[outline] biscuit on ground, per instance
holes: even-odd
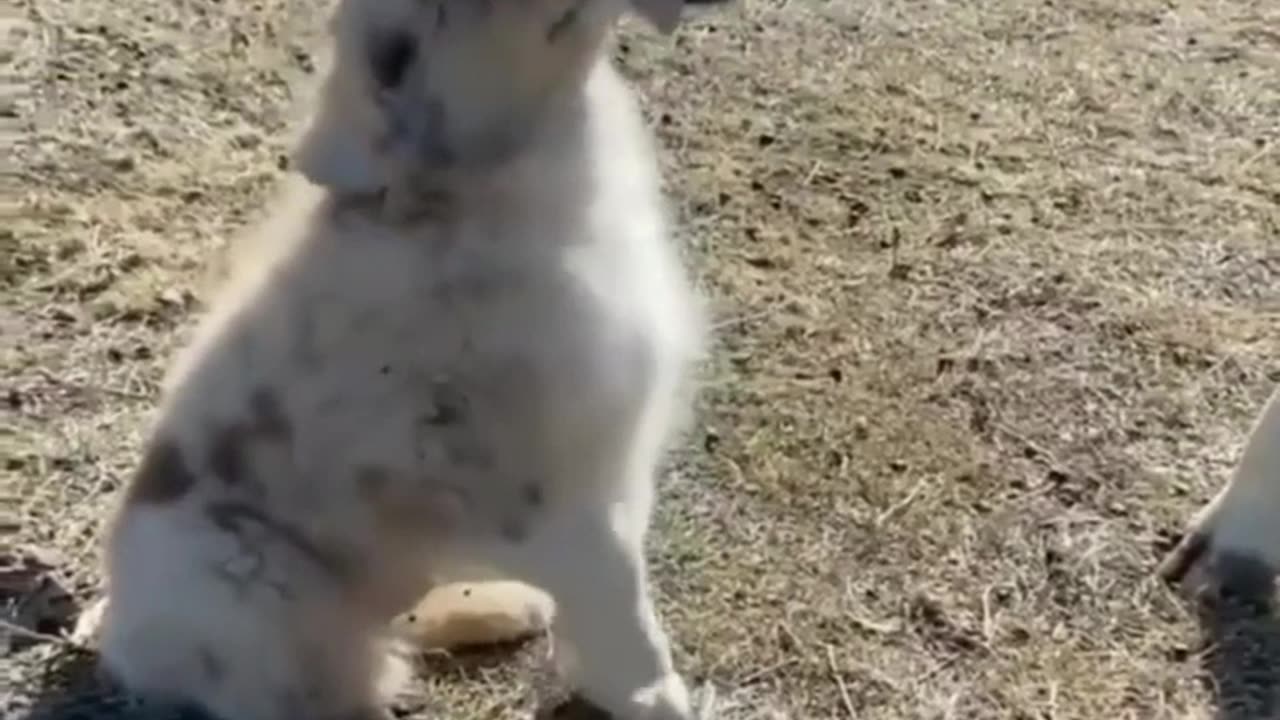
[[[554,612],[554,602],[545,592],[519,581],[450,582],[434,588],[424,596],[412,610],[394,620],[395,629],[418,649],[453,649],[509,642],[524,639],[544,632],[549,628]]]

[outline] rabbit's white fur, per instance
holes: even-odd
[[[418,600],[434,578],[481,566],[544,588],[555,597],[557,654],[573,687],[621,720],[689,718],[689,701],[650,601],[643,552],[659,458],[689,404],[689,372],[703,342],[702,310],[668,241],[654,153],[633,96],[607,61],[601,45],[624,0],[341,0],[334,22],[336,56],[314,120],[298,150],[299,167],[310,178],[256,235],[261,247],[220,299],[172,370],[148,449],[113,525],[107,550],[109,600],[101,631],[105,669],[132,690],[195,699],[223,720],[355,719],[378,715],[388,620]],[[369,69],[387,61],[382,42],[414,43],[400,77],[377,80]],[[630,0],[660,22],[674,0]]]
[[[1194,518],[1185,537],[1162,563],[1161,572],[1168,580],[1186,581],[1193,587],[1211,586],[1249,593],[1259,591],[1270,592],[1271,582],[1280,568],[1280,388],[1276,388],[1254,423],[1239,461],[1227,484]]]

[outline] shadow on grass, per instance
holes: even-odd
[[[456,676],[465,680],[482,675],[488,671],[511,668],[513,664],[534,675],[536,698],[535,720],[611,720],[611,716],[588,701],[569,692],[545,663],[547,656],[547,639],[533,642],[522,640],[445,653],[428,653],[420,656],[419,667],[424,674],[439,676]]]
[[[519,658],[530,653],[532,644],[527,641],[514,641],[512,642],[491,644],[470,649],[462,649],[449,652],[429,652],[421,654],[417,662],[421,671],[427,674],[440,676],[457,675],[472,677],[481,672],[503,668],[511,665],[514,658]]]
[[[70,647],[49,648],[38,661],[39,667],[27,687],[16,689],[30,698],[29,707],[15,716],[15,720],[215,720],[194,706],[149,702],[124,692],[102,678],[97,669],[97,655],[92,651]]]
[[[1201,597],[1198,606],[1201,626],[1212,649],[1203,655],[1203,666],[1210,679],[1217,706],[1216,720],[1257,720],[1280,717],[1280,618],[1275,598],[1273,573],[1254,558],[1219,557],[1221,577],[1230,578],[1230,583],[1211,596]]]
[[[91,651],[67,646],[46,646],[31,649],[23,660],[30,670],[24,673],[29,679],[11,690],[23,696],[22,709],[13,716],[14,720],[217,720],[193,706],[149,702],[124,692],[102,677],[97,669],[97,654]],[[533,654],[544,648],[543,643],[517,642],[446,654],[429,654],[419,657],[419,667],[423,673],[445,676],[454,675],[466,680],[509,666],[521,655],[527,664]],[[538,694],[537,720],[610,720],[610,716],[582,699],[571,695],[555,681],[552,673],[538,673],[544,683]],[[421,718],[432,714],[411,711],[393,712],[394,717]]]

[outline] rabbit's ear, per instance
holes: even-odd
[[[685,0],[630,0],[630,4],[635,11],[649,22],[660,32],[667,34],[673,32],[679,22]]]

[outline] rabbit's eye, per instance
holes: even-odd
[[[370,59],[374,76],[382,88],[395,88],[402,82],[407,71],[413,62],[417,51],[414,37],[406,33],[395,33],[381,39],[376,43]]]

